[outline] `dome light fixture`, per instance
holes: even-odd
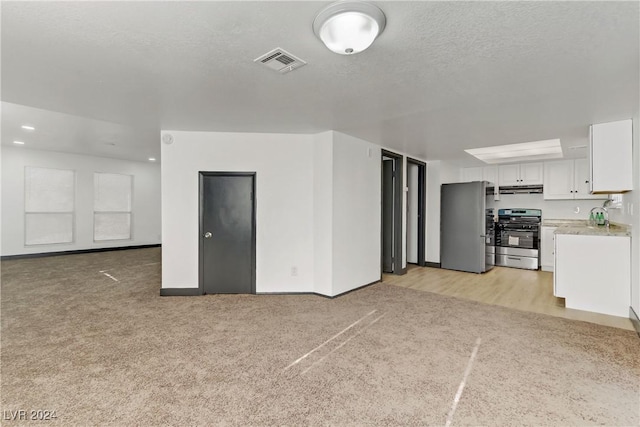
[[[386,24],[386,17],[380,8],[368,2],[355,0],[343,0],[331,4],[325,8],[318,14],[313,23],[313,30],[317,37],[332,51],[339,54],[346,55],[358,53],[368,48],[384,29]]]

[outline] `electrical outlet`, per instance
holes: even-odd
[[[292,266],[291,269],[291,276],[293,277],[297,277],[298,275],[298,267],[296,266]]]

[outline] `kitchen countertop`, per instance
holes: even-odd
[[[589,226],[587,220],[574,220],[552,219],[544,220],[543,219],[542,226],[546,226],[557,227],[555,234],[587,235],[608,236],[631,236],[631,227],[627,225],[623,224],[612,223],[609,228],[602,226]]]

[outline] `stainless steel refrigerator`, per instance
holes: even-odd
[[[441,233],[440,248],[441,268],[478,273],[483,273],[493,268],[495,261],[495,226],[493,208],[487,208],[487,200],[492,200],[494,196],[493,184],[485,181],[477,181],[464,183],[442,184],[441,189]]]

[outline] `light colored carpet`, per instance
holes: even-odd
[[[640,388],[640,341],[634,332],[499,307],[379,283],[333,300],[313,295],[160,297],[160,249],[146,249],[115,252],[7,261],[2,262],[1,345],[3,418],[12,410],[56,410],[57,419],[47,425],[444,425],[448,420],[454,425],[639,425]],[[467,369],[471,367],[455,411],[450,410]],[[4,419],[2,425],[27,424]],[[472,352],[479,338],[477,353],[470,364]]]

